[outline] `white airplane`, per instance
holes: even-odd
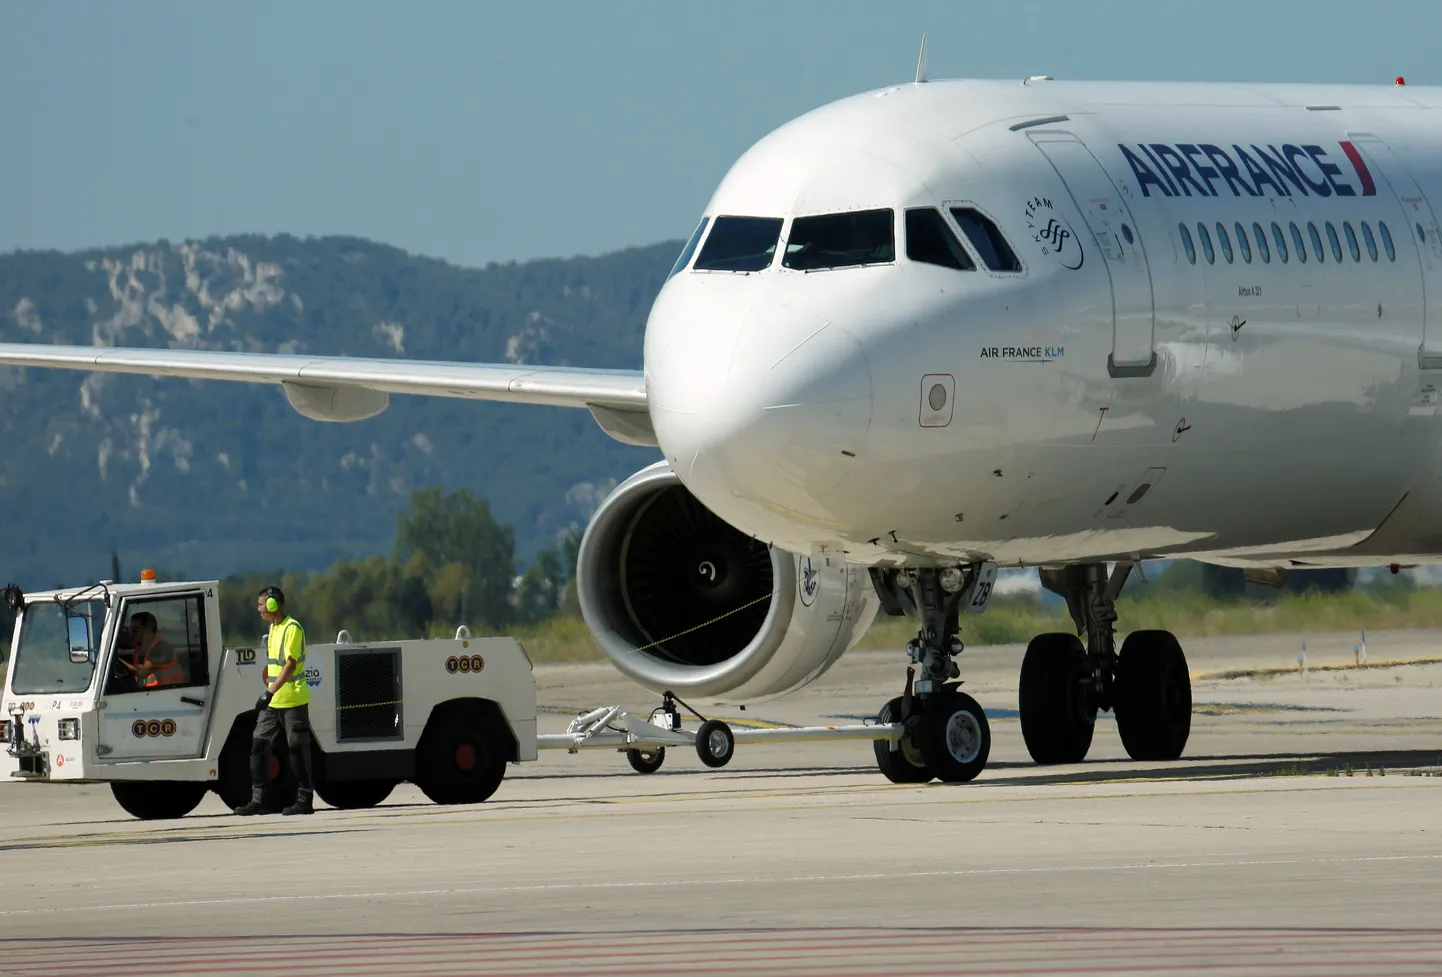
[[[738,160],[721,183],[649,313],[641,372],[213,352],[0,344],[0,364],[280,384],[301,415],[350,422],[380,413],[397,393],[586,407],[612,438],[661,447],[665,459],[627,479],[601,506],[584,537],[577,585],[587,624],[619,670],[649,688],[743,702],[784,693],[813,680],[861,637],[878,610],[921,613],[904,689],[879,714],[910,729],[898,744],[877,743],[878,766],[894,782],[970,781],[987,762],[991,735],[981,706],[957,689],[960,613],[984,609],[998,567],[1040,567],[1044,584],[1065,597],[1080,634],[1042,634],[1029,644],[1021,669],[1021,725],[1030,754],[1042,764],[1082,760],[1099,710],[1113,709],[1125,749],[1135,759],[1176,759],[1190,732],[1191,693],[1183,649],[1169,632],[1134,631],[1117,651],[1115,598],[1140,559],[1182,556],[1237,567],[1276,583],[1288,568],[1427,563],[1442,558],[1442,234],[1427,195],[1442,196],[1441,88],[1389,87],[968,81],[916,82],[854,96],[810,112],[765,137]]]

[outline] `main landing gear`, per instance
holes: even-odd
[[[1041,634],[1030,642],[1023,661],[1019,691],[1022,733],[1031,757],[1040,764],[1074,763],[1083,760],[1090,748],[1097,711],[1113,710],[1124,747],[1134,760],[1171,760],[1180,757],[1189,735],[1191,710],[1190,678],[1184,655],[1176,637],[1167,631],[1132,631],[1117,654],[1115,638],[1116,600],[1134,565],[1122,561],[1109,574],[1104,564],[1074,565],[1040,572],[1043,586],[1065,598],[1078,631],[1086,636],[1086,644],[1070,633]]]
[[[1041,571],[1042,585],[1063,596],[1085,642],[1070,633],[1042,634],[1031,640],[1023,660],[1019,690],[1022,733],[1029,753],[1040,765],[1083,761],[1091,745],[1097,711],[1113,710],[1124,747],[1133,759],[1166,760],[1179,758],[1189,737],[1191,706],[1189,672],[1178,640],[1167,631],[1140,631],[1129,634],[1118,655],[1115,642],[1116,600],[1134,565],[1122,562],[1109,573],[1105,564],[1088,564]],[[887,702],[877,715],[878,724],[902,723],[907,729],[902,739],[873,742],[878,768],[892,783],[969,782],[985,767],[992,739],[985,713],[973,698],[960,691],[959,668],[954,659],[964,648],[958,636],[960,613],[984,611],[997,573],[993,564],[957,568],[875,569],[871,575],[889,613],[918,613],[922,627],[907,647],[910,662],[904,694]]]

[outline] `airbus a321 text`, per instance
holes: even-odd
[[[985,608],[998,567],[1040,567],[1044,586],[1065,596],[1079,634],[1042,634],[1029,644],[1021,668],[1021,724],[1030,755],[1045,764],[1084,758],[1098,710],[1113,710],[1124,746],[1135,759],[1178,758],[1190,733],[1190,683],[1181,645],[1166,631],[1132,632],[1117,650],[1115,599],[1140,559],[1183,556],[1277,577],[1288,568],[1423,563],[1441,560],[1442,235],[1431,203],[1442,198],[1442,88],[1065,82],[1029,80],[916,82],[850,97],[790,121],[748,150],[725,176],[649,313],[641,372],[213,352],[0,344],[0,364],[277,383],[303,416],[350,422],[380,413],[397,393],[586,407],[612,438],[660,447],[664,459],[627,479],[594,515],[580,553],[578,593],[589,628],[620,670],[649,689],[737,702],[778,695],[813,681],[859,639],[878,611],[921,616],[906,678],[880,718],[907,724],[905,738],[876,744],[879,768],[895,782],[968,781],[985,767],[991,738],[983,710],[957,687],[960,617]]]

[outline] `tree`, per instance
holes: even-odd
[[[561,603],[567,581],[561,558],[555,550],[547,548],[540,551],[536,560],[526,569],[517,587],[517,610],[520,620],[528,623],[554,616]]]
[[[476,498],[468,488],[445,495],[438,486],[414,491],[408,509],[398,516],[395,554],[398,561],[415,566],[430,579],[450,563],[470,568],[472,579],[466,589],[468,616],[496,628],[511,620],[510,594],[515,562],[514,527],[500,525],[492,516],[488,502]]]
[[[580,609],[576,583],[579,561],[579,550],[584,534],[580,528],[573,526],[562,540],[561,549],[565,561],[567,577],[557,609],[561,615],[571,617],[580,617]]]

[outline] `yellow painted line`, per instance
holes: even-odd
[[[1393,668],[1419,665],[1442,664],[1442,657],[1423,657],[1408,659],[1371,661],[1364,663],[1349,662],[1312,664],[1307,665],[1307,671],[1340,671]],[[1300,674],[1299,666],[1262,666],[1254,667],[1190,673],[1191,680],[1221,680],[1272,675]]]

